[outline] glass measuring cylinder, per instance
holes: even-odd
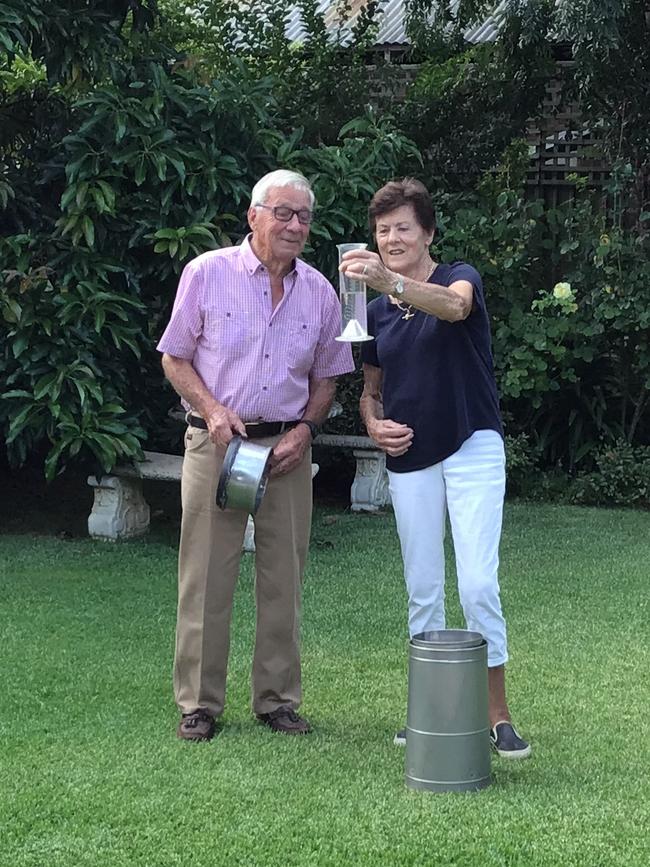
[[[374,339],[367,332],[367,306],[366,287],[365,283],[339,272],[339,281],[341,312],[341,334],[335,339],[344,342],[360,342]],[[343,254],[351,250],[362,250],[368,248],[366,243],[347,243],[337,245],[340,265]]]

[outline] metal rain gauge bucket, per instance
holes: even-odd
[[[222,509],[240,509],[254,515],[259,507],[266,490],[270,468],[270,460],[272,448],[249,442],[241,437],[235,436],[228,445],[218,483],[216,498],[217,505]]]
[[[335,340],[343,342],[361,342],[373,339],[367,332],[366,286],[364,282],[351,277],[339,272],[339,277],[341,312],[341,334]],[[352,250],[362,250],[368,248],[366,243],[347,243],[337,245],[340,265],[343,254]]]
[[[413,636],[409,643],[409,667],[406,742],[406,785],[411,788],[439,792],[479,790],[491,783],[491,767],[488,710],[487,643],[480,633],[463,630],[440,630],[426,632]]]

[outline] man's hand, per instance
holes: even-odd
[[[271,458],[271,476],[279,476],[289,473],[299,465],[311,443],[311,433],[308,425],[300,424],[289,430],[275,446]]]
[[[209,437],[214,444],[225,448],[236,434],[246,437],[245,426],[237,414],[233,411],[221,405],[211,411],[205,419],[208,429]]]
[[[412,442],[414,431],[406,425],[395,422],[389,419],[375,419],[365,425],[369,435],[376,445],[392,457],[397,457],[406,453]]]

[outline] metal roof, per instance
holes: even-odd
[[[377,18],[379,29],[376,39],[376,45],[397,44],[408,44],[405,29],[403,0],[383,0],[380,4],[380,8]],[[288,22],[285,30],[288,40],[301,42],[305,35],[305,31],[299,9],[294,5],[288,13]],[[324,15],[326,24],[331,31],[335,31],[339,21],[335,0],[320,0],[317,10],[319,14]],[[348,44],[351,39],[351,27],[358,17],[361,10],[366,4],[366,0],[351,0],[349,21],[341,29],[341,44]]]
[[[376,46],[397,45],[408,45],[409,41],[405,29],[404,0],[381,0],[377,20],[379,27],[375,42]],[[493,12],[482,22],[465,33],[465,38],[472,43],[495,41],[508,6],[508,0],[501,0],[495,4]],[[299,8],[292,6],[287,15],[286,35],[289,40],[299,42],[305,37],[305,31]],[[335,31],[338,23],[337,6],[336,0],[319,0],[317,12],[325,17],[326,24],[331,31]],[[349,44],[351,37],[351,27],[368,0],[351,0],[349,21],[341,29],[341,45]],[[452,7],[457,5],[457,0],[451,0]]]
[[[465,39],[470,42],[475,43],[493,42],[497,38],[507,12],[509,0],[501,0],[495,7],[492,12],[484,21],[465,32]]]

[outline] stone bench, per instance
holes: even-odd
[[[151,480],[180,482],[183,458],[179,456],[144,451],[144,461],[117,465],[110,474],[101,477],[89,476],[88,483],[94,490],[94,503],[88,522],[89,535],[94,538],[112,541],[135,538],[147,533],[150,521],[150,508],[143,495],[142,480]],[[319,447],[352,449],[356,462],[356,474],[351,490],[351,510],[356,511],[377,511],[390,502],[384,455],[368,437],[320,434],[314,444]],[[244,543],[244,550],[254,551],[253,521],[249,518]],[[318,464],[312,464],[312,479],[318,471]]]
[[[351,489],[351,510],[376,512],[390,503],[390,499],[386,469],[385,453],[379,449],[369,437],[331,434],[319,434],[315,441],[314,446],[344,449],[351,449],[356,462],[355,476]]]
[[[88,483],[94,490],[94,499],[92,511],[88,519],[88,529],[90,537],[108,540],[130,539],[144,535],[149,530],[150,516],[150,508],[143,495],[142,484],[143,479],[180,482],[183,457],[145,451],[144,460],[128,464],[121,464],[113,468],[111,474],[105,475],[99,479],[95,476],[88,476]]]
[[[117,465],[109,475],[102,476],[99,481],[96,476],[88,476],[88,483],[94,490],[93,508],[88,519],[88,529],[90,537],[110,541],[124,540],[140,537],[148,532],[150,521],[150,508],[143,495],[142,483],[143,479],[180,482],[182,469],[183,457],[154,452],[144,451],[144,461]],[[245,551],[255,551],[253,519],[249,516],[243,546]],[[318,464],[312,464],[312,479],[318,471]]]

